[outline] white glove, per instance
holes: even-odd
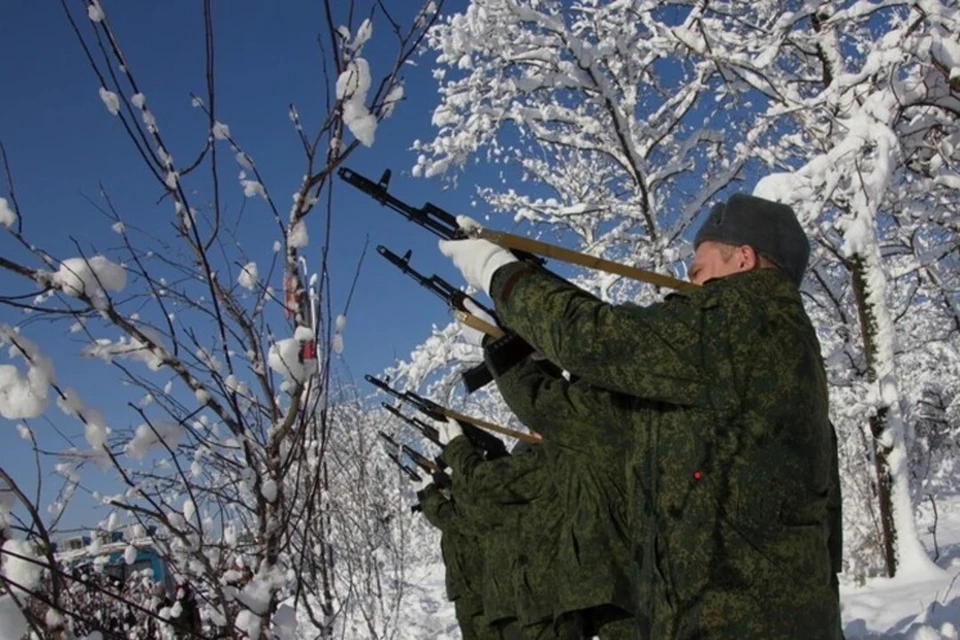
[[[459,323],[461,335],[467,343],[476,346],[482,346],[482,342],[486,334],[478,329],[476,329],[463,323]],[[476,318],[496,327],[498,325],[492,316],[491,316],[470,299],[464,299],[464,306],[467,311]]]
[[[468,239],[466,240],[441,240],[438,245],[442,253],[453,261],[455,266],[462,272],[468,284],[489,294],[491,282],[494,274],[500,267],[517,261],[516,257],[507,250],[487,240],[481,239]]]
[[[438,429],[440,442],[445,445],[457,437],[463,435],[463,431],[459,423],[455,419],[447,417],[447,423],[442,423]]]

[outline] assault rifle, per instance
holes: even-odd
[[[417,209],[390,194],[388,190],[391,173],[388,168],[377,183],[346,167],[341,167],[337,173],[344,181],[377,200],[380,204],[396,211],[406,219],[424,228],[441,239],[452,240],[470,237],[459,226],[454,215],[429,202]],[[499,371],[506,371],[536,350],[512,331],[504,330],[502,336],[497,336],[496,348],[490,350],[489,357],[493,367]],[[492,375],[479,373],[479,367],[469,371],[463,378],[468,393],[478,389],[492,380]],[[520,259],[539,267],[546,263],[544,259],[524,250],[511,250]],[[409,252],[404,258],[391,254],[397,258],[391,261],[410,276],[412,271],[407,263]],[[430,280],[419,274],[421,285]],[[454,310],[464,311],[461,298],[459,308]],[[378,246],[378,251],[385,257],[389,258]],[[458,317],[465,322],[473,326],[466,318]],[[430,289],[439,294],[439,289]],[[451,290],[457,290],[447,283]],[[485,332],[480,326],[475,327]]]
[[[410,404],[426,415],[436,420],[445,421],[448,417],[458,421],[465,435],[476,446],[484,450],[487,454],[487,459],[499,458],[508,455],[503,441],[488,432],[494,432],[513,437],[525,442],[532,443],[539,442],[539,438],[486,421],[468,416],[444,407],[419,395],[412,391],[400,392],[390,387],[387,383],[369,375],[365,375],[365,380],[382,390],[404,402]]]
[[[405,476],[412,481],[419,482],[423,479],[411,468],[409,466],[402,463],[397,454],[387,450],[387,455],[398,467]]]
[[[412,418],[405,415],[396,408],[383,401],[382,406],[394,416],[399,418],[413,428],[430,441],[439,447],[444,447],[439,438],[439,433],[437,429],[416,418]]]
[[[428,474],[433,477],[435,484],[440,488],[449,488],[452,486],[450,478],[441,468],[439,465],[430,460],[419,452],[405,444],[401,444],[388,434],[382,431],[378,431],[379,436],[388,444],[393,447],[402,452],[419,467]]]
[[[408,250],[402,257],[382,245],[378,245],[377,252],[388,261],[423,287],[445,302],[453,312],[457,320],[497,339],[504,338],[504,331],[497,326],[485,322],[467,310],[464,301],[469,300],[495,318],[495,313],[471,296],[458,289],[438,275],[426,276],[409,265],[412,251]],[[494,379],[484,363],[469,369],[461,374],[466,389],[469,393],[484,386]]]
[[[468,238],[483,238],[512,251],[518,258],[540,266],[545,262],[543,256],[661,286],[678,290],[697,290],[698,285],[671,277],[581,253],[521,236],[483,228],[475,229],[466,232],[459,227],[455,216],[429,202],[419,209],[405,203],[389,193],[390,170],[385,170],[378,183],[347,168],[343,167],[338,170],[338,175],[348,183],[372,197],[383,205],[395,210],[408,220],[423,227],[441,239],[452,240]]]

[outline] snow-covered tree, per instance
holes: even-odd
[[[804,293],[825,347],[843,463],[848,574],[857,577],[929,565],[912,523],[917,495],[930,492],[936,477],[941,491],[956,485],[942,480],[949,459],[931,452],[946,431],[956,437],[956,421],[942,420],[936,437],[930,429],[930,397],[938,398],[941,414],[955,414],[958,325],[957,247],[960,141],[960,26],[955,5],[936,1],[873,4],[839,0],[812,4],[753,1],[666,3],[648,1],[472,0],[464,12],[447,18],[429,32],[442,101],[434,112],[435,138],[416,142],[415,174],[457,180],[471,179],[473,164],[494,167],[500,184],[477,184],[477,196],[490,210],[508,214],[528,233],[549,233],[580,251],[681,276],[698,213],[736,188],[789,203],[796,209],[815,246]],[[452,385],[463,362],[477,357],[451,348],[441,328],[393,372],[417,383]],[[600,273],[575,273],[576,282],[607,300],[649,302],[658,292]],[[910,473],[911,451],[923,458],[924,477]],[[915,425],[926,441],[911,447]],[[507,227],[509,219],[493,217],[492,227]]]
[[[150,626],[157,633],[201,633],[199,627],[186,628],[186,603],[195,597],[205,636],[293,639],[298,623],[317,637],[330,637],[362,622],[364,638],[395,635],[409,515],[400,503],[398,478],[379,448],[363,437],[382,416],[362,411],[349,380],[338,380],[333,367],[343,344],[346,309],[336,315],[330,303],[330,188],[333,172],[357,147],[373,145],[378,125],[392,114],[403,95],[402,69],[437,16],[441,2],[413,3],[389,15],[378,2],[323,2],[327,33],[318,39],[324,57],[325,103],[302,114],[291,104],[289,117],[303,150],[303,163],[289,180],[295,187],[291,207],[281,203],[261,173],[256,150],[242,145],[245,132],[229,128],[231,105],[217,99],[211,2],[200,3],[207,57],[198,70],[198,93],[189,97],[204,132],[191,142],[186,132],[171,133],[147,96],[163,90],[137,75],[124,52],[132,34],[118,34],[98,0],[87,0],[83,16],[63,6],[98,83],[100,99],[130,143],[134,169],[152,174],[163,208],[171,222],[161,234],[145,231],[134,217],[125,217],[102,186],[96,206],[107,216],[108,239],[89,248],[77,243],[73,255],[59,256],[43,247],[43,214],[20,205],[15,194],[16,149],[3,150],[4,198],[0,199],[0,268],[32,292],[0,299],[23,320],[0,322],[0,344],[9,349],[9,363],[0,364],[0,410],[33,444],[40,476],[53,469],[66,484],[49,513],[27,478],[15,478],[0,467],[3,618],[17,623],[4,634],[110,631],[89,607],[115,601],[136,620],[120,624]],[[111,495],[93,494],[111,513],[97,528],[104,537],[128,524],[123,560],[132,566],[140,544],[159,552],[176,585],[168,603],[150,589],[139,595],[92,575],[82,576],[53,552],[60,514],[86,476],[108,472],[120,483]],[[57,375],[56,361],[75,356],[46,350],[36,320],[48,320],[83,340],[82,355],[101,362],[102,380],[118,404],[128,403],[130,427],[110,422]],[[83,428],[81,444],[64,451],[42,446],[53,405]],[[233,203],[246,197],[246,207],[272,217],[277,231],[262,247],[241,244],[247,219]],[[389,42],[374,59],[366,54],[378,23]]]

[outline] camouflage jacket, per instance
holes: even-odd
[[[627,421],[615,428],[629,430],[633,440],[626,470],[629,521],[633,540],[638,618],[641,636],[676,639],[763,638],[767,639],[838,638],[840,627],[835,575],[839,557],[837,454],[828,415],[828,392],[818,339],[795,286],[777,269],[756,270],[710,281],[696,291],[672,294],[666,302],[644,308],[608,305],[570,284],[520,263],[504,266],[494,276],[491,291],[500,319],[554,362],[587,383],[634,398]]]
[[[417,494],[425,518],[441,532],[441,551],[445,569],[445,583],[448,601],[462,600],[464,612],[473,614],[482,610],[483,555],[479,541],[468,533],[470,526],[465,521],[465,516],[454,500],[445,496],[433,483]]]
[[[621,426],[629,420],[631,399],[581,381],[568,382],[554,366],[528,358],[521,364],[495,376],[497,385],[506,403],[521,421],[545,437],[542,445],[564,517],[550,577],[554,595],[554,615],[611,604],[627,612],[633,612],[634,604],[630,589],[630,547],[626,516],[626,492],[623,471],[629,438]]]
[[[472,505],[482,514],[498,514],[503,524],[492,528],[483,537],[486,562],[500,569],[492,571],[486,583],[495,614],[498,608],[496,603],[502,599],[503,613],[506,614],[508,601],[513,615],[524,625],[552,618],[554,609],[553,585],[550,580],[563,515],[558,502],[555,488],[548,473],[542,447],[534,446],[516,451],[513,455],[488,461],[484,460],[479,450],[465,437],[457,437],[444,449],[444,457],[453,470],[454,490],[459,482],[468,487]],[[490,616],[485,597],[485,610],[492,621],[498,619]]]

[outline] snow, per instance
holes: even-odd
[[[102,309],[107,305],[106,291],[118,292],[123,290],[126,285],[126,272],[124,268],[101,255],[96,255],[88,259],[80,257],[72,258],[62,261],[58,270],[52,277],[52,282],[60,288],[65,294],[76,297],[84,295],[90,299],[95,308]]]
[[[212,134],[215,139],[223,141],[224,140],[228,140],[230,137],[230,131],[229,126],[220,122],[215,122],[212,128]]]
[[[340,333],[336,333],[331,340],[331,347],[334,352],[339,355],[342,354],[344,346],[343,343],[343,338]]]
[[[295,223],[288,235],[287,242],[290,247],[298,248],[307,247],[309,240],[309,238],[305,221],[301,219]]]
[[[336,317],[335,325],[335,329],[337,333],[342,333],[345,327],[347,319],[344,315],[340,314]]]
[[[56,378],[51,360],[41,353],[33,342],[21,336],[10,326],[0,324],[0,346],[10,344],[9,358],[23,357],[27,364],[27,370],[25,375],[14,365],[0,365],[0,415],[9,420],[38,417],[46,408],[50,385],[56,382]]]
[[[5,578],[10,581],[12,591],[20,597],[23,597],[38,586],[43,572],[43,565],[32,543],[16,539],[7,539],[2,546],[2,573]]]
[[[144,423],[137,427],[133,438],[125,445],[124,450],[127,457],[136,460],[143,460],[151,449],[165,445],[171,449],[176,450],[184,433],[184,428],[178,423],[167,420],[155,420],[150,423]]]
[[[141,92],[139,92],[134,94],[131,98],[131,103],[140,110],[144,109],[146,100],[145,95]]]
[[[264,187],[259,181],[255,180],[246,179],[244,171],[240,173],[240,182],[245,197],[253,197],[258,196],[266,200],[266,193]]]
[[[88,7],[88,18],[95,23],[100,23],[105,17],[104,13],[99,3],[99,0],[92,0]]]
[[[254,290],[258,282],[258,272],[256,262],[251,261],[242,267],[241,272],[238,278],[238,284],[243,287],[249,290]]]
[[[108,90],[104,87],[100,87],[99,91],[99,95],[107,110],[113,115],[118,115],[120,103],[119,99],[116,93]]]
[[[269,479],[264,481],[261,487],[261,493],[268,503],[272,503],[276,501],[278,488],[277,484],[273,479]]]
[[[125,225],[121,222],[116,222],[111,225],[111,230],[121,235],[125,233]]]
[[[17,219],[17,215],[10,206],[8,202],[5,198],[0,197],[0,224],[8,228],[14,225]]]
[[[358,57],[348,63],[345,69],[337,79],[336,88],[336,94],[338,99],[343,101],[343,122],[357,139],[365,146],[370,147],[373,143],[377,124],[376,119],[369,111],[365,105],[366,96],[371,84],[369,65],[364,58]]]
[[[13,597],[8,595],[0,595],[0,640],[19,640],[26,635],[29,629],[28,623],[26,619]]]
[[[137,554],[137,549],[133,544],[129,544],[125,547],[123,556],[125,564],[129,566],[134,564]]]
[[[286,381],[301,383],[306,380],[309,370],[300,359],[301,346],[303,341],[295,338],[289,338],[280,340],[271,345],[268,354],[268,366],[273,370],[282,375]]]

